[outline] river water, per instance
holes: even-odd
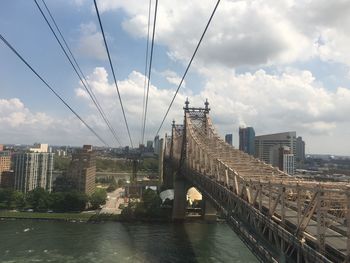
[[[17,220],[0,220],[0,262],[102,262],[161,263],[186,262],[259,262],[231,229],[225,224],[186,223],[182,224],[156,224],[134,223],[119,223],[115,222],[94,224],[88,223],[76,223],[45,221]]]

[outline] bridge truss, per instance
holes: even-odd
[[[236,149],[222,140],[216,132],[209,116],[209,105],[207,101],[204,108],[190,108],[188,100],[184,109],[184,125],[172,125],[172,136],[166,139],[165,159],[170,159],[173,166],[178,168],[175,176],[184,178],[194,184],[226,218],[227,222],[239,233],[242,238],[262,260],[292,262],[349,262],[350,248],[350,185],[336,182],[318,182],[313,180],[297,179],[245,153]]]

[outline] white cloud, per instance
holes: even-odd
[[[126,130],[119,101],[117,95],[114,84],[108,80],[107,71],[103,68],[96,68],[88,78],[93,91],[110,119],[113,125],[121,136],[124,143],[128,142]],[[140,142],[141,120],[143,100],[144,84],[144,75],[138,72],[134,71],[130,73],[127,79],[118,82],[120,92],[123,102],[126,114],[132,135],[133,140],[136,144]],[[159,89],[153,85],[150,85],[148,107],[146,134],[146,138],[152,139],[155,135],[157,129],[174,93],[170,90]],[[177,117],[180,121],[182,114],[181,110],[185,99],[185,95],[180,94],[175,101],[173,108],[170,112],[171,117]],[[83,99],[88,97],[80,95],[84,92],[81,87],[76,90],[76,94]],[[170,126],[170,121],[165,123],[164,127],[168,129]]]
[[[227,0],[221,2],[197,56],[196,62],[215,64],[229,67],[286,64],[298,61],[304,61],[317,56],[326,61],[334,61],[350,65],[350,56],[348,50],[350,39],[348,32],[350,25],[350,2],[342,0],[329,1],[323,0],[310,0],[306,1],[288,0],[283,1],[275,0],[232,1]],[[170,58],[186,63],[192,54],[215,3],[209,0],[197,0],[189,2],[184,0],[177,1],[177,6],[171,0],[165,0],[159,3],[158,10],[156,37],[157,42],[168,47]],[[132,35],[136,37],[145,37],[147,33],[147,2],[141,4],[136,0],[125,1],[115,0],[102,0],[98,2],[103,12],[119,9],[123,9],[129,16],[123,23],[123,28]]]
[[[208,97],[212,111],[211,115],[215,124],[222,133],[230,132],[242,125],[249,125],[255,127],[257,134],[294,130],[305,137],[311,142],[314,135],[321,140],[336,140],[338,124],[350,127],[350,122],[346,113],[350,111],[349,103],[350,97],[350,90],[340,87],[332,92],[325,89],[322,85],[318,83],[310,72],[290,69],[278,75],[271,75],[262,70],[253,73],[238,74],[230,70],[223,70],[219,68],[201,72],[207,77],[206,87],[197,95],[189,96],[191,106],[203,106],[204,99]],[[139,142],[141,122],[143,87],[144,75],[134,70],[127,79],[118,82],[134,142]],[[106,71],[102,68],[97,68],[89,78],[95,81],[89,83],[111,117],[118,120],[118,133],[122,134],[122,141],[127,142],[126,132],[114,87],[108,79]],[[152,85],[150,89],[150,96],[146,138],[152,139],[172,97],[173,91],[159,89]],[[171,120],[175,119],[178,123],[182,123],[182,108],[188,94],[181,90],[165,123],[162,134],[169,129]]]
[[[79,33],[80,35],[77,44],[76,49],[79,54],[79,55],[90,58],[101,60],[106,60],[107,56],[104,45],[103,40],[102,34],[98,31],[96,25],[92,22],[88,22],[90,23],[82,24],[80,26]]]
[[[101,145],[101,143],[80,122],[74,115],[69,115],[65,118],[60,118],[49,115],[43,112],[34,112],[27,108],[21,100],[17,98],[12,98],[10,99],[0,99],[0,127],[1,139],[3,143],[22,143],[27,144],[33,142],[46,142],[59,145],[64,144],[77,145],[90,142],[91,143]],[[86,118],[87,122],[96,128],[99,126],[92,122],[93,118]]]
[[[196,60],[203,63],[220,64],[227,66],[254,65],[277,63],[284,63],[307,59],[314,55],[315,49],[313,40],[304,35],[286,16],[287,4],[281,4],[276,1],[267,1],[257,0],[255,1],[225,1],[221,2],[203,42]],[[213,9],[215,3],[211,1],[196,0],[190,2],[183,0],[174,5],[172,1],[167,0],[159,2],[156,33],[156,41],[169,47],[169,56],[186,63],[193,52],[208,19]],[[123,23],[124,29],[132,35],[138,37],[145,37],[147,33],[147,8],[146,4],[140,6],[139,1],[133,0],[127,2],[106,0],[100,2],[105,11],[121,8],[130,16]],[[139,8],[134,8],[137,4]]]
[[[264,133],[294,130],[307,137],[307,145],[311,145],[310,151],[321,149],[326,141],[328,149],[339,152],[341,147],[350,147],[340,141],[343,137],[348,142],[349,134],[344,134],[350,127],[348,116],[350,95],[349,87],[340,87],[330,90],[315,78],[322,70],[311,63],[321,58],[330,67],[334,61],[350,66],[350,54],[348,50],[350,39],[348,32],[350,27],[350,2],[342,0],[329,1],[323,0],[260,0],[242,1],[225,0],[221,2],[193,64],[192,69],[196,71],[200,83],[204,83],[204,88],[195,95],[189,96],[192,106],[202,106],[203,100],[208,97],[212,108],[212,115],[221,132],[228,132],[240,125],[253,125],[259,133]],[[178,1],[163,0],[159,2],[156,35],[156,43],[166,47],[166,52],[171,60],[186,64],[191,56],[214,6],[215,2],[210,0]],[[88,79],[107,114],[125,142],[127,137],[118,99],[114,85],[104,68],[95,68]],[[98,0],[101,13],[121,9],[127,15],[123,17],[122,28],[132,36],[138,38],[145,38],[147,33],[148,2],[112,0]],[[127,78],[118,82],[133,135],[134,141],[138,141],[141,124],[141,119],[144,75],[134,70]],[[160,89],[152,85],[150,91],[147,137],[152,138],[173,95],[173,91]],[[82,54],[100,59],[106,59],[101,36],[94,23],[81,24],[78,49]],[[181,90],[164,126],[169,127],[173,117],[182,122],[182,106],[187,95],[192,94],[191,87]],[[164,70],[165,63],[158,67],[164,71],[160,73],[170,83],[177,85],[180,79],[177,73],[169,70]],[[99,128],[103,125],[94,111],[91,115],[87,113],[87,119]],[[89,99],[82,87],[76,87],[76,95],[84,103]],[[13,113],[17,122],[22,123],[28,118],[24,111]],[[318,74],[302,69],[303,65],[309,66]],[[75,0],[78,6],[83,5],[83,0]],[[252,72],[237,74],[245,69]],[[311,60],[310,65],[302,62]],[[91,2],[86,1],[87,5],[91,6]]]
[[[246,125],[253,126],[258,134],[273,133],[291,130],[304,137],[308,146],[308,152],[339,152],[345,155],[350,144],[346,139],[348,135],[346,131],[350,129],[350,120],[347,115],[350,110],[350,89],[339,87],[333,91],[329,91],[316,81],[310,72],[290,69],[277,75],[271,75],[260,69],[254,73],[236,74],[232,71],[219,68],[216,70],[212,69],[202,73],[207,75],[207,83],[200,96],[209,98],[213,110],[212,116],[222,134],[234,131],[235,135],[239,125]]]
[[[13,98],[8,100],[4,99],[0,99],[0,122],[2,126],[14,128],[18,127],[22,125],[34,125],[40,123],[44,123],[49,126],[53,120],[48,116],[44,113],[31,113],[18,98]]]
[[[162,72],[161,75],[164,76],[167,81],[171,84],[178,86],[181,80],[181,77],[175,72],[170,70],[166,70]],[[182,84],[182,87],[186,87],[186,84],[185,79]]]
[[[327,150],[334,153],[345,152],[334,146],[343,141],[341,146],[348,150],[347,140],[343,140],[342,133],[350,128],[350,122],[348,118],[350,95],[350,90],[340,87],[334,91],[328,91],[317,82],[310,72],[290,69],[277,75],[271,75],[262,70],[253,73],[237,74],[233,71],[212,68],[201,72],[207,79],[205,87],[198,95],[189,96],[191,107],[203,106],[204,98],[209,98],[212,119],[221,135],[238,129],[239,125],[247,125],[255,127],[257,134],[294,130],[306,139],[309,151],[325,152],[321,146],[326,142],[332,141]],[[94,136],[72,115],[67,118],[58,118],[39,112],[32,112],[18,99],[0,99],[0,130],[4,140],[10,142],[46,141],[50,143],[79,145],[85,143],[100,144]],[[104,68],[97,68],[88,77],[89,83],[124,145],[128,142],[125,126],[115,89]],[[144,75],[133,70],[127,78],[118,82],[135,146],[140,139]],[[173,91],[160,89],[151,84],[146,132],[146,139],[152,139],[168,106],[173,95]],[[181,89],[162,130],[161,135],[170,130],[171,120],[175,119],[177,123],[181,123],[183,119],[182,107],[188,94]],[[106,139],[111,145],[115,145],[109,132],[95,109],[82,115],[84,119]],[[85,103],[88,99],[81,87],[77,87],[76,92],[77,97]]]

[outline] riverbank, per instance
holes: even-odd
[[[101,222],[115,222],[146,223],[174,223],[171,217],[143,217],[138,218],[134,217],[132,218],[124,217],[119,214],[91,213],[51,213],[29,212],[0,211],[0,220],[11,219],[22,219],[41,220],[50,221],[48,220],[57,221],[80,222],[100,223]],[[189,217],[180,222],[196,222],[200,221],[207,222],[200,217]],[[213,223],[213,221],[210,222]]]
[[[0,211],[0,219],[25,219],[44,220],[65,221],[73,221],[88,222],[92,216],[97,215],[93,213],[51,213],[29,212],[24,212],[4,211]]]
[[[2,211],[0,211],[0,219],[24,219],[41,220],[64,221],[69,221],[90,222],[94,223],[101,222],[150,222],[154,223],[171,222],[171,220],[167,218],[126,218],[118,214],[109,214],[99,213],[101,214],[93,213],[51,213],[29,212]]]

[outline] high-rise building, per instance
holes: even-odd
[[[296,132],[283,132],[285,133],[270,134],[266,135],[258,136],[255,137],[255,157],[258,158],[266,163],[273,164],[273,160],[271,158],[271,149],[272,147],[277,145],[280,147],[284,146],[288,146],[290,149],[290,154],[293,154],[295,157],[296,151]]]
[[[294,175],[295,171],[295,158],[294,154],[283,154],[283,171],[286,173],[290,175]]]
[[[146,145],[148,146],[146,147],[148,152],[152,151],[153,149],[153,141],[149,140],[149,142],[148,140]]]
[[[13,189],[14,187],[14,172],[12,171],[3,171],[1,175],[1,181],[0,186],[3,188],[8,188]]]
[[[154,140],[154,153],[157,155],[159,155],[160,151],[160,142],[159,135],[157,135]]]
[[[0,151],[0,182],[1,184],[2,177],[2,173],[11,169],[11,155],[9,151]]]
[[[294,156],[291,152],[290,147],[277,144],[271,147],[270,148],[270,154],[269,161],[270,159],[270,164],[291,175],[293,175],[295,171],[295,160]]]
[[[297,168],[302,168],[304,164],[305,158],[305,143],[302,139],[302,137],[298,136],[296,140],[296,162]]]
[[[244,151],[244,152],[249,154],[250,155],[254,155],[255,153],[255,132],[253,127],[245,127],[247,128],[240,127],[239,130],[239,150]]]
[[[53,153],[15,153],[12,158],[13,158],[13,162],[14,178],[15,179],[14,186],[16,190],[21,191],[25,193],[39,187],[43,188],[48,191],[51,191],[52,185]]]
[[[66,175],[69,181],[73,182],[76,190],[88,194],[92,194],[95,190],[96,166],[96,155],[93,151],[91,145],[84,145],[83,148],[72,154],[72,159]]]
[[[225,137],[225,142],[229,144],[229,145],[233,145],[233,135],[231,134],[226,134]]]

